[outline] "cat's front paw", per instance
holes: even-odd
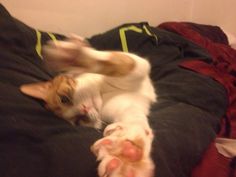
[[[100,177],[106,177],[104,176],[115,177],[154,177],[154,164],[150,156],[151,148],[153,137],[152,132],[150,128],[145,128],[141,125],[128,125],[120,123],[114,123],[107,127],[104,132],[105,137],[97,141],[91,148],[94,153],[97,157],[100,162],[98,169],[98,173]]]
[[[84,67],[83,65],[84,55],[84,51],[83,53],[84,48],[88,48],[89,47],[88,42],[83,39],[82,37],[76,36],[75,35],[71,37],[64,41],[59,41],[61,40],[55,41],[49,41],[46,46],[45,44],[43,47],[42,53],[45,62],[50,69],[57,70],[65,70],[69,68],[76,67]]]

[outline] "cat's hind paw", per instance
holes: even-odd
[[[151,136],[147,134],[146,130],[143,129],[143,127],[138,127],[134,126],[133,128],[129,127],[130,128],[119,125],[115,126],[111,125],[112,129],[109,128],[105,130],[106,134],[108,130],[108,136],[105,137],[99,140],[92,146],[92,150],[95,154],[100,162],[98,169],[98,173],[100,177],[153,177],[154,169],[154,165],[150,156],[150,148],[152,140]]]

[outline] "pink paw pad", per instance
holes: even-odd
[[[142,149],[137,146],[130,141],[126,140],[125,142],[124,140],[122,147],[123,145],[122,155],[130,161],[132,162],[140,160],[142,157]]]
[[[106,174],[110,174],[112,173],[121,166],[121,161],[118,159],[115,158],[111,160],[110,161],[107,166],[106,169]],[[127,168],[129,169],[124,170],[124,177],[135,177],[135,173],[133,169]]]
[[[112,140],[108,139],[105,139],[101,141],[100,144],[101,145],[112,145]]]
[[[119,167],[121,163],[120,160],[119,160],[115,158],[111,160],[110,161],[107,166],[106,169],[107,173],[110,174],[111,173]]]
[[[135,177],[135,173],[133,169],[129,169],[125,174],[125,177]]]

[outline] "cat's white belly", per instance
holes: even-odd
[[[130,91],[127,90],[119,87],[123,86],[125,85],[119,84],[119,80],[116,80],[116,82],[112,82],[115,80],[110,80],[110,84],[109,85],[107,81],[103,86],[104,91],[102,94],[102,101],[101,116],[104,121],[115,122],[119,120],[131,119],[130,116],[136,117],[144,116],[146,117],[149,113],[150,104],[156,101],[156,96],[155,91],[150,80],[147,76],[142,82],[136,85],[135,84],[129,85],[130,89]]]
[[[103,120],[110,122],[116,122],[116,120],[120,120],[123,116],[125,120],[129,116],[138,116],[141,114],[147,116],[149,112],[149,108],[151,103],[150,99],[144,96],[137,93],[133,93],[129,92],[125,93],[119,92],[114,92],[112,93],[108,93],[103,95],[103,105],[101,111],[101,113]]]

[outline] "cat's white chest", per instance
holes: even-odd
[[[123,90],[121,89],[108,86],[104,89],[107,91],[102,94],[102,102],[101,117],[106,121],[113,122],[122,117],[126,118],[126,116],[137,116],[141,115],[141,114],[146,116],[149,114],[149,110],[151,103],[155,101],[155,95],[154,90],[149,80],[145,80],[142,82],[144,83],[139,85],[139,88],[132,89],[128,90]]]
[[[102,97],[103,103],[101,111],[101,116],[105,121],[114,122],[114,118],[115,119],[119,117],[123,117],[125,113],[126,115],[130,114],[132,105],[136,104],[137,102],[141,103],[141,101],[137,101],[137,99],[135,104],[135,98],[137,98],[134,94],[128,93],[119,93],[113,92],[115,93],[108,93],[103,95]],[[141,109],[143,109],[142,107]]]

